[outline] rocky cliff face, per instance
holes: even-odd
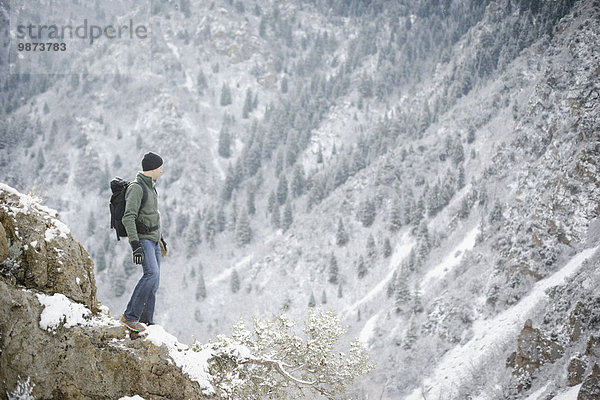
[[[98,302],[92,261],[87,252],[72,236],[67,227],[58,221],[56,212],[43,206],[34,198],[24,195],[5,185],[0,186],[0,397],[26,393],[37,399],[115,399],[129,395],[139,395],[146,399],[166,399],[209,398],[206,385],[202,386],[181,370],[169,355],[167,347],[156,345],[146,337],[131,334],[108,315],[107,309]]]

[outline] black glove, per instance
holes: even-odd
[[[136,264],[142,264],[144,260],[144,254],[143,250],[139,241],[131,241],[130,244],[132,248],[133,254],[133,262]]]
[[[166,242],[163,238],[162,235],[160,239],[161,256],[164,257],[168,255],[168,247]]]

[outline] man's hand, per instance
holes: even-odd
[[[133,262],[136,264],[142,264],[144,260],[144,254],[143,250],[139,241],[132,241],[134,242],[130,242],[131,248],[132,246],[133,256]]]
[[[161,235],[160,243],[161,255],[162,257],[166,257],[168,254],[168,247],[166,242]]]

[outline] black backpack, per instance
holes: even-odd
[[[110,185],[112,193],[110,201],[111,227],[116,230],[117,240],[120,240],[120,237],[127,237],[127,233],[123,224],[122,223],[122,218],[124,214],[126,205],[126,201],[125,197],[126,191],[130,184],[138,184],[143,190],[143,194],[140,206],[140,210],[144,205],[148,197],[147,188],[138,180],[129,182],[119,177],[116,177],[111,180]],[[136,219],[136,225],[138,225],[138,232],[139,230],[139,223]]]

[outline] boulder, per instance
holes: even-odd
[[[578,301],[569,316],[567,328],[569,332],[570,340],[572,342],[578,341],[581,336],[584,329],[584,322],[588,319],[590,314],[589,310],[583,302]]]
[[[600,358],[600,337],[595,337],[597,336],[592,335],[588,340],[586,348],[586,355],[598,358]]]
[[[577,400],[595,400],[600,399],[600,367],[595,363],[591,375],[587,377],[584,381],[580,390],[577,397]]]
[[[581,384],[583,381],[584,376],[587,364],[581,357],[577,356],[571,359],[568,365],[568,377],[567,375],[569,386],[575,386]]]
[[[68,228],[58,220],[57,212],[40,204],[39,200],[20,193],[6,185],[0,184],[0,223],[3,227],[7,239],[21,247],[21,255],[18,261],[19,268],[11,272],[18,284],[31,289],[36,289],[49,293],[62,293],[74,301],[82,303],[92,310],[97,310],[96,286],[92,259],[82,245],[73,238]],[[0,243],[3,235],[0,232]]]
[[[507,361],[507,366],[512,367],[514,375],[521,376],[531,376],[532,373],[546,363],[552,363],[562,357],[563,353],[563,348],[557,343],[545,337],[542,331],[533,327],[532,321],[528,319],[525,324],[517,339],[517,351],[511,354]],[[520,391],[526,387],[519,387]]]

